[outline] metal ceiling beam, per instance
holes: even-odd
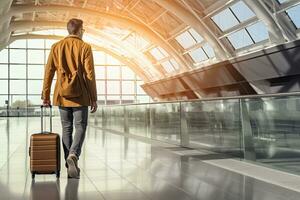
[[[185,23],[189,25],[199,33],[212,47],[215,51],[216,55],[217,58],[221,60],[226,60],[229,54],[223,47],[220,42],[216,39],[214,35],[211,31],[200,18],[198,18],[194,15],[190,11],[183,7],[175,1],[173,0],[152,0],[176,16],[180,19]]]
[[[91,44],[93,48],[99,51],[102,51],[110,55],[125,65],[131,68],[144,82],[148,82],[150,81],[143,71],[141,70],[136,62],[131,60],[126,57],[118,55],[118,53],[111,49],[106,48],[95,44]],[[23,34],[21,35],[11,36],[9,42],[9,44],[17,40],[30,39],[49,39],[60,40],[64,38],[63,36],[54,35],[50,35],[32,34]]]
[[[144,67],[153,71],[157,76],[156,78],[160,78],[165,77],[165,75],[160,73],[145,56],[143,53],[136,51],[133,47],[131,48],[126,44],[122,44],[122,41],[120,41],[115,38],[114,38],[107,34],[93,28],[87,27],[86,26],[86,31],[90,34],[96,36],[100,40],[107,44],[107,47],[112,46],[116,48],[120,49],[126,52],[133,58],[139,62],[139,64],[140,68]],[[7,33],[18,30],[26,30],[36,28],[50,29],[57,28],[65,28],[66,24],[65,22],[45,21],[14,21],[16,22],[12,22],[8,30],[6,30]],[[0,36],[0,41],[1,39],[1,34]]]
[[[291,41],[295,40],[297,38],[296,35],[291,35],[290,32],[286,32],[281,26],[278,22],[278,20],[273,17],[273,15],[263,2],[260,0],[243,0],[245,3],[257,16],[260,19],[264,22],[268,29],[271,41],[277,44],[279,44],[285,42],[285,37],[287,41]]]
[[[0,16],[0,23],[15,15],[19,15],[23,13],[38,12],[64,12],[79,13],[83,15],[93,16],[94,17],[99,18],[117,26],[126,29],[130,29],[149,39],[152,42],[165,49],[178,63],[182,70],[186,70],[190,68],[186,64],[184,59],[174,49],[167,41],[163,39],[161,35],[155,32],[145,25],[137,22],[128,17],[120,15],[99,11],[83,8],[69,6],[57,5],[44,5],[40,6],[26,5],[19,6],[13,6],[10,10],[6,15]]]

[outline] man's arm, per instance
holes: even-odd
[[[85,56],[84,63],[84,68],[86,76],[86,82],[88,89],[87,87],[90,96],[91,106],[91,111],[94,112],[97,110],[97,91],[96,86],[95,73],[93,57],[91,46],[88,46]]]
[[[43,86],[42,95],[41,99],[43,99],[43,104],[48,105],[52,104],[51,103],[50,98],[51,86],[52,82],[56,69],[54,64],[53,51],[53,47],[52,45],[51,51],[49,55],[47,63],[45,67],[44,75],[44,79]]]

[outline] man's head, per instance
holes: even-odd
[[[67,29],[70,35],[76,35],[80,37],[81,39],[82,37],[84,32],[83,25],[83,21],[79,19],[73,18],[74,19],[70,19],[67,24]]]

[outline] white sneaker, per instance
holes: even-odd
[[[78,160],[77,156],[74,154],[69,154],[69,155],[66,161],[68,165],[68,170],[67,168],[68,175],[72,178],[78,178],[79,176],[79,169],[77,164]]]

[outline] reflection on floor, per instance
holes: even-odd
[[[300,193],[292,191],[276,186],[211,165],[201,161],[201,157],[191,157],[175,153],[169,148],[162,148],[139,141],[89,127],[83,152],[79,162],[82,174],[80,180],[72,179],[67,179],[66,169],[62,168],[61,178],[57,181],[54,175],[37,175],[35,182],[32,182],[29,170],[28,141],[30,134],[39,131],[39,118],[16,118],[0,119],[0,199],[40,199],[45,200],[66,199],[75,200],[79,199],[136,200],[152,199],[157,200],[181,200],[192,199],[215,200],[263,200],[300,200]],[[58,117],[55,121],[54,132],[61,132]]]

